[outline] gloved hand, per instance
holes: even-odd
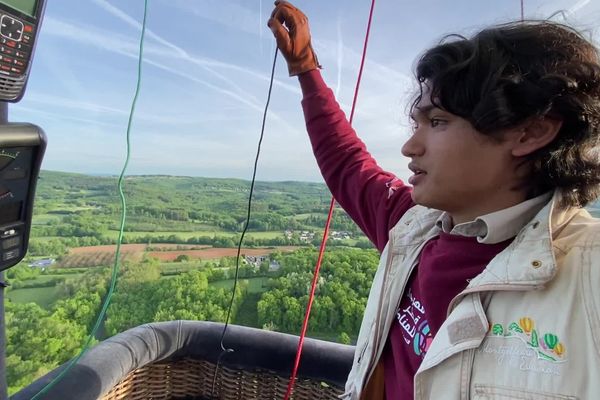
[[[287,1],[277,0],[275,3],[275,8],[267,24],[272,31],[276,39],[277,45],[287,62],[290,76],[295,76],[308,71],[316,69],[321,67],[311,45],[309,27],[307,18],[302,12]]]

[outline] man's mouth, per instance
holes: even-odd
[[[410,164],[409,162],[408,168],[416,175],[425,174],[426,172],[426,171],[422,169],[415,164],[411,162]]]
[[[408,166],[410,170],[415,174],[409,178],[408,183],[414,186],[415,185],[419,183],[419,182],[423,177],[423,176],[427,174],[426,171],[417,166],[416,164],[411,162]]]

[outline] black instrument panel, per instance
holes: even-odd
[[[18,263],[26,254],[29,238],[35,190],[41,164],[46,145],[46,137],[41,128],[31,124],[12,124],[0,125],[0,271],[11,267]]]

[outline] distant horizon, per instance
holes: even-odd
[[[134,174],[126,174],[125,177],[141,177],[145,176],[150,177],[172,177],[195,178],[215,179],[236,180],[251,182],[250,178],[216,176],[194,175],[185,175],[169,174],[138,173]],[[41,173],[46,172],[53,172],[60,173],[81,175],[95,177],[114,177],[118,178],[120,174],[118,173],[98,173],[96,172],[92,173],[88,172],[70,171],[47,169],[41,169]],[[313,183],[326,185],[324,181],[296,180],[293,179],[283,180],[256,179],[256,182],[285,183],[283,182]]]
[[[127,174],[126,177],[141,177],[145,176],[150,177],[172,177],[195,178],[213,179],[236,180],[247,182],[251,182],[251,179],[247,179],[235,177],[221,177],[180,175],[166,174]],[[41,172],[52,172],[61,173],[82,175],[96,177],[113,177],[117,178],[119,174],[86,173],[82,172],[65,171],[42,169]],[[303,183],[320,184],[327,188],[326,182],[322,181],[294,180],[273,180],[257,179],[256,182],[275,183],[284,183],[288,182],[297,183]],[[600,199],[592,202],[586,207],[589,208],[600,209]],[[400,178],[407,186],[406,180]]]

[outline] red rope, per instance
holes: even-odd
[[[319,274],[321,264],[327,241],[335,203],[335,199],[332,197],[321,244],[312,282],[308,302],[302,327],[292,374],[289,381],[286,394],[283,400],[289,400],[293,390],[298,370],[307,328]],[[368,42],[372,20],[375,3],[375,0],[372,0],[367,27],[359,71],[355,89],[353,101],[349,121],[352,125],[361,80],[365,62]]]

